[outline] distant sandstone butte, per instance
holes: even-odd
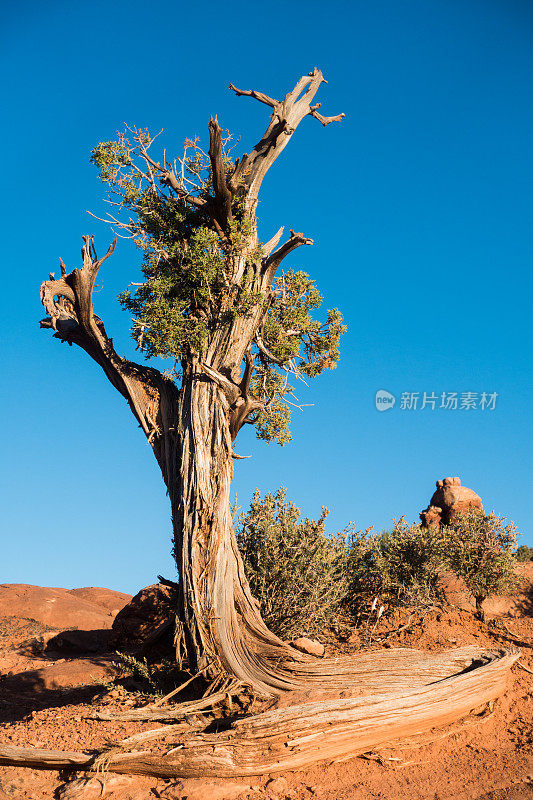
[[[97,605],[105,608],[114,616],[127,604],[132,600],[133,595],[101,587],[82,587],[68,590],[70,594]]]
[[[436,482],[436,489],[427,508],[420,513],[420,517],[423,528],[432,525],[447,525],[453,523],[457,514],[475,510],[484,511],[481,499],[474,491],[461,485],[460,477],[448,477]]]
[[[103,589],[95,589],[68,590],[63,588],[43,587],[24,584],[0,584],[0,616],[12,616],[32,619],[52,628],[76,628],[84,630],[107,629],[111,628],[116,611],[126,604],[131,597],[122,593]]]

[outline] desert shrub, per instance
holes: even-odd
[[[477,613],[480,619],[484,620],[483,602],[488,596],[508,592],[517,586],[518,580],[515,574],[516,559],[513,552],[517,544],[517,532],[513,523],[505,524],[505,519],[492,513],[488,515],[478,511],[472,511],[464,514],[458,514],[454,524],[446,527],[442,531],[445,548],[447,564],[454,573],[462,578],[475,600]]]
[[[518,547],[514,555],[515,555],[516,561],[521,563],[526,562],[533,561],[533,548],[526,545],[522,545]]]
[[[352,601],[357,606],[370,597],[376,597],[389,606],[401,605],[422,606],[431,604],[438,595],[438,580],[444,569],[444,558],[440,531],[434,527],[426,529],[417,524],[408,524],[403,517],[394,522],[393,528],[376,535],[369,535],[368,531],[350,536],[348,542],[348,567]]]
[[[342,534],[332,537],[325,536],[325,521],[329,510],[323,508],[318,520],[300,519],[300,511],[293,503],[286,501],[286,488],[281,488],[274,494],[268,493],[262,498],[259,491],[255,492],[249,511],[237,517],[237,539],[252,592],[259,602],[263,618],[269,627],[282,638],[315,634],[334,620],[347,593],[346,536]]]
[[[132,655],[116,651],[115,654],[115,659],[112,664],[119,679],[128,678],[136,688],[146,693],[159,693],[161,688],[157,683],[157,672],[155,668],[149,664],[146,658],[139,660]]]

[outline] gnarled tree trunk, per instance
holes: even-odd
[[[222,389],[198,367],[186,371],[174,423],[178,469],[176,479],[169,487],[174,527],[174,551],[180,579],[177,637],[178,652],[186,656],[191,670],[214,668],[266,692],[291,688],[295,685],[288,672],[270,666],[291,655],[298,659],[297,653],[287,646],[268,629],[261,618],[257,602],[251,594],[237,545],[230,508],[230,487],[233,476],[233,450],[229,424],[228,401]]]

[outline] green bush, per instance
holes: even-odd
[[[408,524],[403,517],[395,521],[392,529],[375,534],[348,529],[334,537],[325,536],[326,508],[317,521],[300,518],[300,510],[286,499],[286,489],[281,488],[274,494],[268,493],[262,498],[258,490],[254,495],[249,511],[237,517],[237,539],[252,592],[259,601],[263,618],[269,627],[282,638],[315,634],[327,624],[335,621],[342,606],[349,607],[360,620],[379,609],[401,606],[425,608],[440,600],[439,579],[447,569],[463,579],[476,601],[477,614],[483,619],[483,602],[488,596],[515,588],[518,582],[514,570],[517,556],[523,561],[533,555],[533,549],[523,546],[513,555],[516,544],[516,529],[495,514],[486,515],[477,511],[458,516],[453,526],[424,528],[417,524]]]
[[[490,595],[505,593],[517,587],[518,581],[515,572],[516,559],[513,552],[517,544],[517,531],[512,523],[505,525],[505,519],[492,513],[488,515],[478,511],[473,511],[458,515],[454,524],[444,528],[442,532],[445,545],[446,561],[450,569],[464,580],[467,587],[476,601],[477,616],[484,621],[483,601]]]
[[[255,492],[249,511],[237,517],[237,539],[252,592],[259,602],[263,618],[272,631],[284,639],[301,635],[314,635],[334,620],[348,592],[346,536],[341,534],[331,538],[325,535],[325,522],[328,512],[324,507],[318,522],[307,518],[300,520],[300,510],[292,503],[286,501],[286,488],[280,488],[275,494],[267,493],[262,499],[259,491]]]
[[[392,529],[373,536],[367,531],[350,536],[348,543],[348,561],[349,577],[352,599],[356,605],[371,596],[380,598],[381,602],[390,605],[424,606],[432,604],[438,595],[438,580],[444,569],[444,559],[440,532],[435,528],[426,529],[417,524],[408,524],[403,517],[395,521]]]
[[[533,561],[533,548],[526,545],[522,545],[518,547],[514,555],[517,561],[522,563],[525,562]]]

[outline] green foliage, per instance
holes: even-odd
[[[328,511],[324,509],[318,521],[300,519],[300,510],[286,500],[286,490],[282,487],[274,494],[268,493],[262,498],[257,490],[248,512],[239,516],[237,522],[237,537],[252,592],[259,601],[263,617],[271,629],[283,637],[314,633],[335,620],[341,607],[348,607],[359,616],[383,606],[387,609],[399,606],[425,608],[441,600],[439,581],[444,572],[451,571],[463,578],[472,595],[482,601],[488,596],[514,589],[519,582],[515,575],[516,528],[497,515],[474,512],[458,516],[454,526],[425,528],[418,524],[408,524],[403,517],[395,521],[392,529],[373,535],[370,529],[358,532],[351,526],[335,537],[327,537],[323,530]],[[533,550],[524,546],[517,552],[526,556]]]
[[[133,295],[128,289],[119,296],[120,304],[133,315],[134,321],[133,333],[147,357],[157,356],[170,357],[178,360],[193,352],[203,353],[209,333],[207,317],[199,312],[220,296],[224,286],[224,260],[215,234],[204,226],[190,230],[187,247],[178,242],[163,242],[168,258],[155,253],[146,254],[143,272],[145,280],[142,286],[138,287]]]
[[[113,141],[98,143],[90,157],[107,189],[107,200],[113,208],[108,220],[125,238],[131,238],[142,253],[143,282],[132,284],[118,297],[122,306],[132,317],[132,336],[144,356],[170,358],[182,364],[204,356],[211,338],[239,317],[255,317],[264,348],[251,341],[255,364],[250,390],[264,405],[250,421],[256,425],[258,438],[285,444],[291,437],[289,430],[291,407],[301,407],[288,380],[289,373],[297,380],[311,378],[337,365],[340,339],[345,330],[339,310],[327,310],[325,321],[317,321],[312,315],[321,305],[323,299],[311,279],[303,272],[290,271],[275,278],[266,292],[258,279],[264,254],[257,240],[255,215],[245,209],[243,191],[232,194],[231,209],[224,231],[209,210],[215,206],[211,160],[201,148],[197,138],[185,141],[183,156],[170,164],[164,155],[162,163],[154,161],[149,151],[154,141],[147,129],[127,128]],[[230,154],[231,136],[227,133],[222,139],[223,168],[229,179],[236,165]],[[244,269],[234,270],[238,260],[244,261]]]
[[[272,631],[284,638],[315,634],[334,619],[347,593],[345,535],[329,538],[324,534],[327,512],[324,508],[318,521],[300,518],[300,510],[291,503],[286,501],[286,488],[280,488],[275,494],[267,493],[262,499],[259,490],[255,492],[249,511],[237,519],[237,537],[252,593],[259,601],[263,618]]]
[[[91,162],[98,167],[100,179],[110,188],[107,200],[129,214],[129,223],[116,223],[126,231],[143,254],[142,268],[144,280],[133,292],[128,288],[119,297],[120,304],[133,316],[132,335],[141,351],[149,358],[154,356],[169,357],[179,360],[204,351],[210,329],[210,318],[218,319],[227,304],[226,280],[225,275],[229,250],[223,248],[219,235],[212,229],[212,223],[206,214],[171,193],[162,191],[148,170],[149,164],[144,157],[151,142],[148,132],[133,130],[133,142],[123,133],[119,133],[117,141],[100,143],[92,152]],[[194,142],[186,142],[183,170],[194,183],[195,195],[207,196],[211,183],[209,161]],[[239,222],[244,213],[236,208],[237,216],[233,223],[235,235],[239,234]]]
[[[515,555],[516,561],[521,563],[526,562],[533,561],[533,548],[526,545],[522,545],[518,547],[514,555]]]
[[[348,541],[348,564],[352,605],[371,597],[379,597],[386,605],[410,605],[423,606],[433,603],[438,594],[438,580],[445,568],[441,534],[436,528],[426,529],[417,524],[408,524],[403,517],[394,522],[393,528],[378,535],[370,535],[369,531],[353,534]]]
[[[146,658],[140,660],[131,655],[116,651],[115,655],[117,659],[112,663],[120,677],[128,676],[142,689],[144,693],[155,694],[161,693],[161,688],[158,683],[157,676],[157,671],[148,663]]]
[[[458,514],[454,524],[443,529],[443,537],[445,545],[447,565],[456,575],[461,576],[472,595],[481,602],[491,595],[504,593],[517,587],[517,579],[515,573],[516,560],[513,553],[517,543],[517,532],[513,523],[505,524],[505,519],[492,513],[488,515],[478,511],[472,511],[465,514]]]
[[[300,407],[293,401],[283,402],[289,395],[295,399],[294,388],[288,382],[288,371],[298,378],[319,376],[325,369],[334,369],[338,363],[340,336],[346,332],[341,313],[336,309],[328,310],[324,323],[313,319],[310,312],[320,307],[323,299],[307,273],[290,271],[283,274],[274,281],[267,315],[261,338],[274,359],[267,358],[260,352],[260,364],[256,370],[251,390],[259,396],[268,398],[267,407],[258,416],[256,426],[258,438],[268,441],[276,440],[282,445],[291,439],[289,428],[292,406]],[[282,364],[286,369],[279,369]]]

